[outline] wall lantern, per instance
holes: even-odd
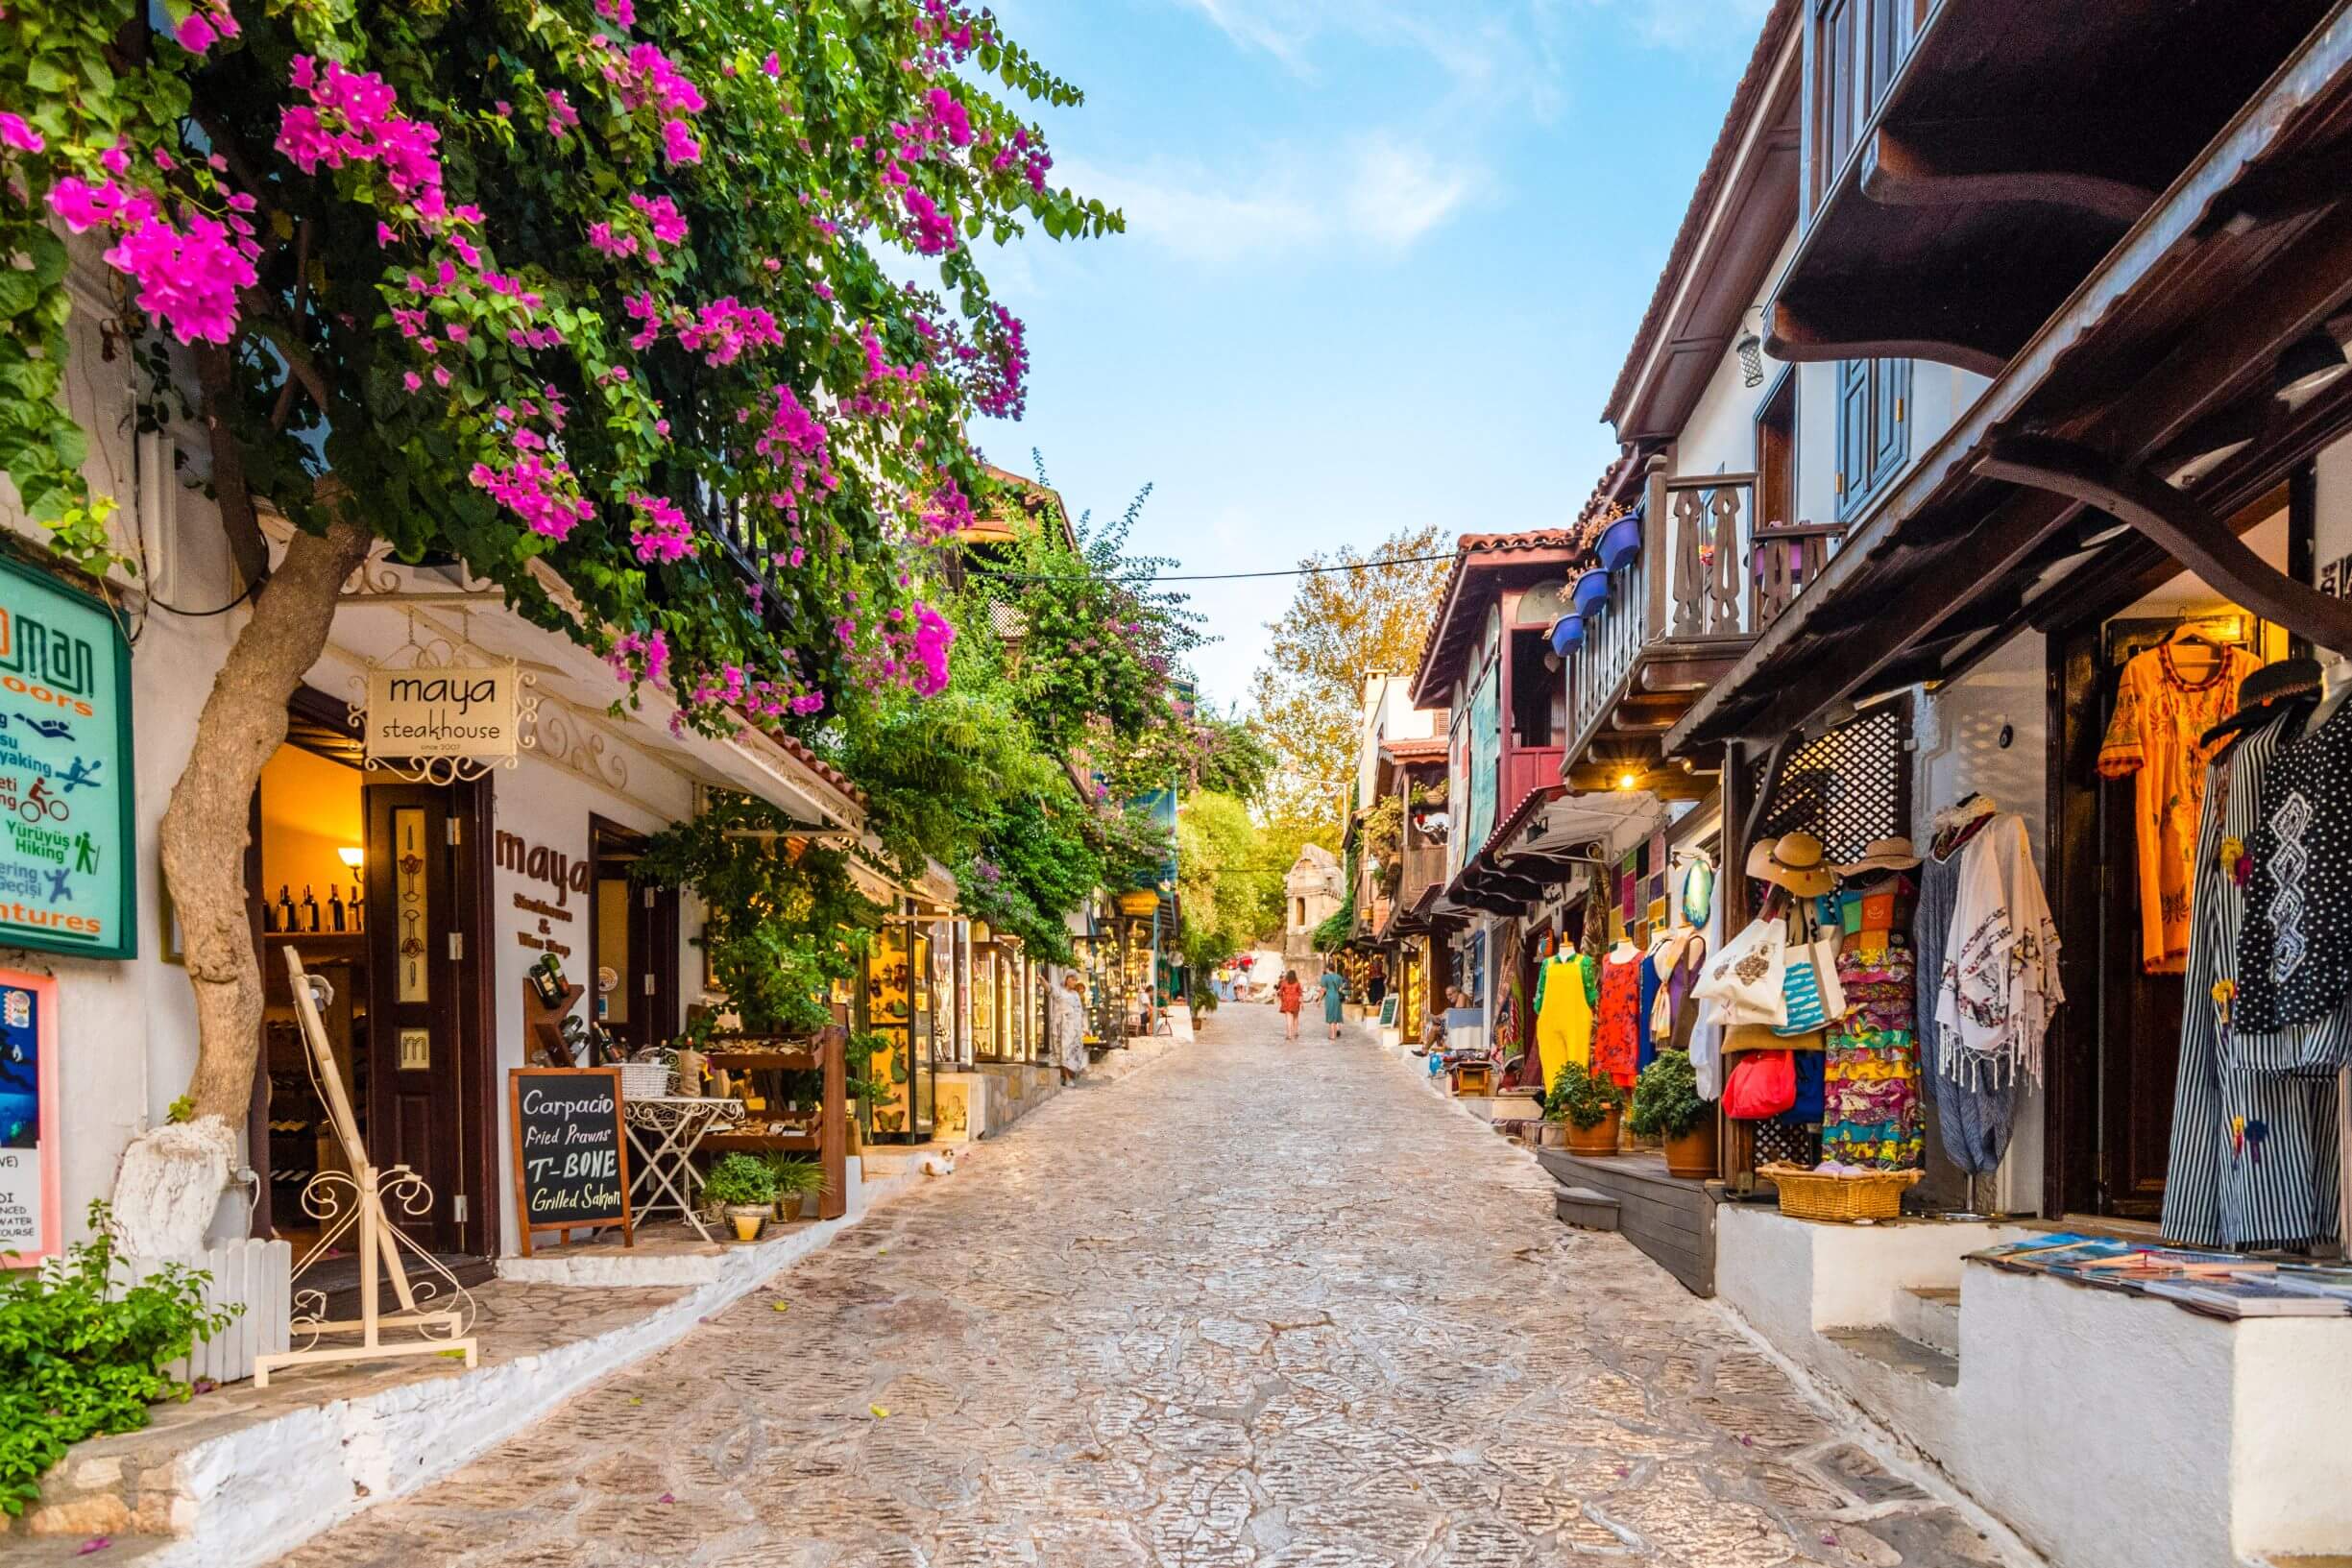
[[[1740,364],[1744,385],[1751,389],[1760,386],[1764,377],[1761,340],[1754,330],[1743,332],[1734,348]]]

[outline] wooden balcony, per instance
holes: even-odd
[[[1614,575],[1606,606],[1585,620],[1585,640],[1569,650],[1565,664],[1568,736],[1564,781],[1572,791],[1636,787],[1673,798],[1704,794],[1705,780],[1661,766],[1661,738],[1712,683],[1723,678],[1757,638],[1824,568],[1845,528],[1835,525],[1756,523],[1757,475],[1748,473],[1669,476],[1662,456],[1650,462],[1642,547],[1637,560]]]
[[[1446,880],[1445,847],[1443,843],[1425,842],[1408,845],[1403,853],[1403,867],[1396,899],[1398,907],[1408,909],[1415,906],[1428,887]]]

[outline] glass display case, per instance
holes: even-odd
[[[911,919],[892,917],[875,933],[867,951],[859,1026],[867,1040],[877,1042],[869,1060],[851,1062],[853,1075],[868,1077],[886,1091],[869,1112],[869,1132],[878,1142],[916,1142],[930,1137],[934,1087],[927,986],[918,984],[918,965],[928,961],[928,943]]]

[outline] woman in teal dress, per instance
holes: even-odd
[[[1328,1036],[1333,1041],[1338,1040],[1346,982],[1345,977],[1336,970],[1326,968],[1320,980],[1321,992],[1324,1021],[1328,1027]]]

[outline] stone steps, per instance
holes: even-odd
[[[1825,1329],[1821,1338],[1855,1356],[1883,1365],[1895,1371],[1949,1388],[1957,1387],[1960,1367],[1959,1358],[1908,1338],[1889,1328]]]
[[[1555,1194],[1556,1215],[1563,1222],[1583,1229],[1613,1232],[1619,1229],[1620,1204],[1613,1196],[1588,1187],[1562,1186]]]
[[[1895,1293],[1893,1328],[1903,1337],[1953,1359],[1960,1355],[1960,1291],[1958,1288],[1931,1287],[1903,1287]]]

